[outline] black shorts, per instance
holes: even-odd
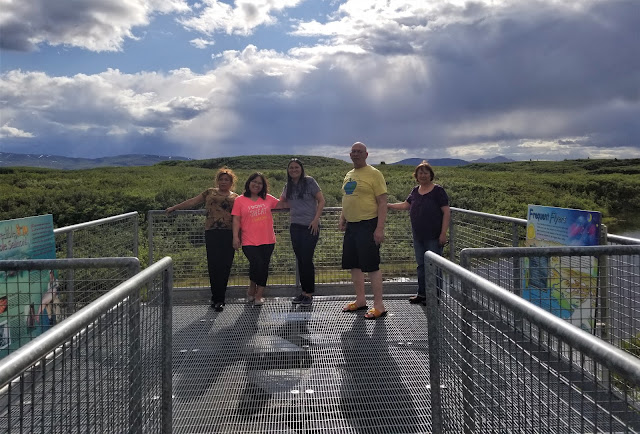
[[[375,243],[374,236],[374,232],[377,226],[378,218],[353,223],[347,222],[346,230],[344,235],[342,257],[342,269],[359,269],[364,272],[371,272],[379,270],[380,260],[380,246]]]

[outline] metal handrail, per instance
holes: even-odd
[[[636,245],[640,244],[640,239],[623,236],[616,235],[612,234],[608,234],[607,239],[608,242],[611,242],[616,243],[622,245]]]
[[[526,226],[528,220],[512,217],[499,215],[481,212],[469,210],[454,207],[450,207],[451,211],[458,212],[462,213],[490,219],[500,221],[519,224],[520,225]]]
[[[425,264],[429,264],[430,268],[439,267],[445,271],[455,275],[464,283],[471,285],[475,290],[485,293],[498,302],[513,310],[518,315],[545,331],[566,341],[589,357],[608,368],[621,374],[635,386],[640,386],[640,359],[639,359],[575,326],[499,286],[454,263],[431,252],[426,252],[425,257]],[[630,250],[630,246],[596,246],[578,248],[568,247],[551,248],[559,254],[573,252],[589,255],[614,251],[621,254]],[[508,251],[512,254],[527,250],[531,256],[538,248],[499,248],[497,249],[468,249],[487,251],[495,250],[496,255],[501,251]],[[432,297],[427,297],[428,302],[433,301],[435,312],[437,312],[436,298],[434,293]],[[640,245],[634,249],[636,254],[640,253]],[[467,254],[476,254],[469,251]]]
[[[589,256],[612,255],[636,255],[640,254],[640,245],[601,245],[597,246],[560,246],[538,247],[502,247],[480,248],[467,248],[462,250],[460,254],[461,264],[464,268],[464,258],[480,257],[484,258],[493,257],[525,257],[546,255],[559,256]]]
[[[526,219],[523,219],[493,214],[463,209],[461,208],[451,207],[452,211],[484,218],[500,221],[514,223],[521,226],[526,226],[528,222]],[[635,245],[640,244],[640,239],[633,238],[607,233],[607,242],[617,243],[623,245]]]
[[[10,269],[60,269],[84,267],[97,267],[120,266],[124,265],[130,268],[130,275],[136,275],[95,300],[58,324],[0,360],[0,387],[2,387],[24,372],[24,370],[53,351],[64,342],[70,339],[79,333],[97,318],[105,313],[140,286],[140,282],[151,279],[160,270],[164,268],[170,263],[171,259],[167,257],[140,273],[136,274],[140,267],[139,260],[135,258],[82,258],[76,259],[2,261],[3,268]]]
[[[54,229],[54,235],[62,234],[71,232],[103,224],[126,219],[135,215],[137,217],[139,213],[134,211],[127,213],[118,215],[90,221],[63,227]]]

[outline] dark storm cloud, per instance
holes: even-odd
[[[432,35],[427,45],[425,55],[431,59],[435,84],[432,94],[440,109],[446,111],[500,111],[521,107],[534,108],[567,108],[582,107],[616,98],[638,101],[640,73],[640,47],[637,30],[640,26],[640,1],[599,4],[587,13],[566,13],[534,3],[515,9],[495,20],[479,20],[470,25],[457,24]]]
[[[148,24],[150,15],[156,12],[183,11],[188,8],[179,0],[172,0],[161,2],[150,0],[104,0],[96,1],[74,0],[57,1],[43,0],[3,2],[3,16],[0,22],[0,49],[27,51],[35,49],[38,44],[65,45],[81,47],[93,51],[114,51],[119,50],[124,39],[133,37],[132,31],[134,27]]]
[[[411,65],[397,73],[404,74],[403,86],[392,86],[385,95],[386,105],[378,106],[373,114],[362,109],[353,115],[355,125],[369,118],[369,129],[384,141],[400,143],[407,147],[424,147],[424,141],[445,146],[530,139],[555,140],[570,136],[583,136],[584,145],[611,147],[627,146],[640,148],[637,122],[629,121],[640,117],[640,2],[633,0],[620,1],[595,1],[560,4],[553,2],[510,2],[500,7],[469,3],[463,8],[447,7],[420,17],[398,18],[395,25],[389,22],[346,36],[344,40],[382,58],[376,66],[358,66],[364,82],[368,75],[393,73],[384,63],[397,63],[410,56],[424,67],[425,75],[414,74]],[[371,104],[370,97],[352,92],[349,97],[363,98],[363,106]],[[509,116],[527,118],[528,122],[509,122]],[[354,63],[363,64],[363,55],[353,55]],[[467,131],[458,124],[477,124]]]
[[[24,23],[11,20],[0,24],[0,49],[3,49],[19,51],[30,51],[35,48],[34,44],[29,39],[33,32],[29,23]]]

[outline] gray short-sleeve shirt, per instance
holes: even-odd
[[[292,224],[309,225],[315,216],[317,208],[316,194],[321,190],[315,179],[309,176],[305,176],[306,182],[306,187],[301,199],[299,195],[300,191],[300,181],[295,187],[291,198],[287,200],[290,207],[290,221]],[[282,196],[286,198],[287,192],[286,183],[283,189]]]

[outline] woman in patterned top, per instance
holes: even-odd
[[[236,198],[238,194],[232,191],[237,178],[231,169],[224,167],[218,170],[216,177],[217,188],[209,188],[200,194],[183,202],[166,209],[167,214],[179,209],[192,209],[205,202],[206,212],[205,235],[208,269],[212,295],[211,300],[211,307],[219,312],[223,310],[227,285],[235,252],[233,245],[232,223],[233,221],[231,213]]]

